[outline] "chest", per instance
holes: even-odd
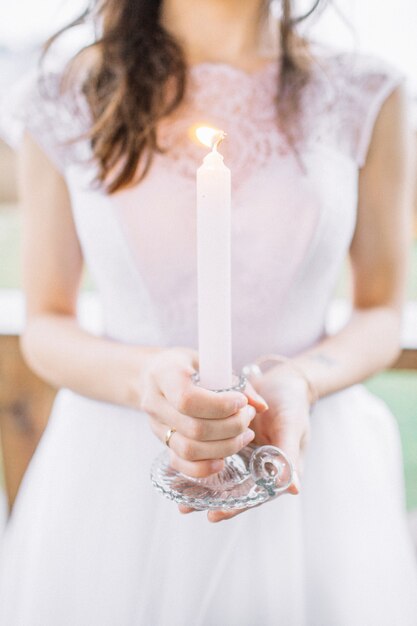
[[[237,290],[244,284],[246,290],[287,293],[298,273],[311,271],[312,266],[323,266],[323,273],[333,267],[335,272],[349,245],[355,227],[357,195],[357,168],[349,159],[325,147],[317,146],[303,154],[302,167],[292,155],[271,154],[262,167],[254,167],[245,179],[234,187],[232,205],[232,269]],[[173,161],[162,156],[157,158],[147,178],[138,186],[108,197],[82,183],[81,168],[73,168],[69,177],[75,220],[82,247],[94,274],[100,278],[104,272],[114,277],[116,284],[118,274],[127,274],[127,267],[141,277],[156,300],[162,302],[196,286],[196,234],[195,179],[173,166]]]

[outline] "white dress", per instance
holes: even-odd
[[[47,428],[28,469],[2,542],[0,570],[0,625],[13,626],[417,626],[417,571],[405,518],[401,452],[396,421],[382,402],[358,385],[320,400],[311,415],[312,432],[300,497],[284,496],[220,524],[209,524],[204,513],[181,516],[175,504],[165,499],[150,485],[150,465],[163,446],[154,436],[145,413],[87,399],[68,390],[59,391]],[[161,137],[171,151],[157,156],[146,180],[135,188],[110,197],[88,185],[94,167],[81,161],[90,152],[85,141],[76,147],[60,144],[87,121],[80,97],[46,99],[32,87],[26,102],[26,127],[66,177],[72,200],[74,219],[85,259],[104,308],[104,335],[125,343],[196,347],[195,171],[205,151],[192,143],[186,131],[195,123],[208,123],[228,131],[223,153],[233,175],[233,330],[235,370],[265,351],[292,355],[314,344],[323,336],[325,316],[340,269],[355,229],[358,173],[364,163],[375,119],[385,98],[403,80],[394,70],[367,56],[322,54],[303,97],[300,124],[303,136],[300,165],[276,127],[274,101],[277,68],[272,63],[252,76],[226,65],[202,64],[191,69],[189,96],[177,115],[160,127]]]

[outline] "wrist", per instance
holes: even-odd
[[[131,346],[128,361],[128,366],[126,380],[126,400],[125,404],[130,407],[140,410],[142,405],[142,399],[144,395],[144,391],[147,384],[147,374],[151,363],[155,356],[164,350],[164,347],[144,346]]]
[[[292,359],[281,355],[273,354],[267,354],[259,357],[252,363],[244,368],[244,372],[247,376],[254,375],[255,377],[265,375],[268,373],[278,373],[286,370],[289,374],[298,378],[303,384],[305,391],[307,402],[311,408],[319,398],[319,394],[317,389],[311,379],[302,366]]]

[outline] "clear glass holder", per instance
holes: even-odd
[[[228,510],[253,507],[274,498],[288,489],[293,481],[294,468],[282,450],[275,446],[269,445],[258,446],[251,443],[237,453],[225,458],[225,468],[219,472],[203,478],[190,477],[176,470],[169,465],[170,460],[169,449],[165,450],[155,458],[151,468],[151,480],[156,490],[169,499],[198,510],[217,509],[224,509]],[[225,389],[211,390],[216,392],[231,391],[243,391],[247,379],[241,375],[234,377],[235,381],[232,387]],[[199,375],[197,371],[192,377],[195,384],[199,384]]]

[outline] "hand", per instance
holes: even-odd
[[[280,365],[270,369],[260,377],[252,379],[253,388],[267,401],[269,406],[268,410],[257,414],[251,424],[251,428],[255,431],[254,443],[261,445],[271,444],[281,448],[293,464],[296,471],[294,480],[287,492],[295,495],[299,493],[300,487],[298,476],[302,471],[303,454],[309,438],[310,426],[309,414],[310,410],[309,390],[306,382],[303,377],[292,369],[290,365]],[[215,510],[207,512],[208,521],[215,522],[230,518],[249,509],[239,509],[232,511]],[[192,510],[180,505],[181,512],[186,513]]]
[[[204,477],[217,472],[224,468],[224,458],[237,452],[247,445],[255,436],[254,431],[248,428],[257,411],[266,410],[266,404],[260,399],[250,397],[241,392],[215,392],[207,390],[195,384],[190,377],[198,369],[198,353],[186,348],[163,349],[151,356],[143,374],[141,407],[149,416],[151,428],[155,435],[164,443],[166,431],[170,428],[176,429],[170,440],[170,464],[176,470],[193,477]]]

